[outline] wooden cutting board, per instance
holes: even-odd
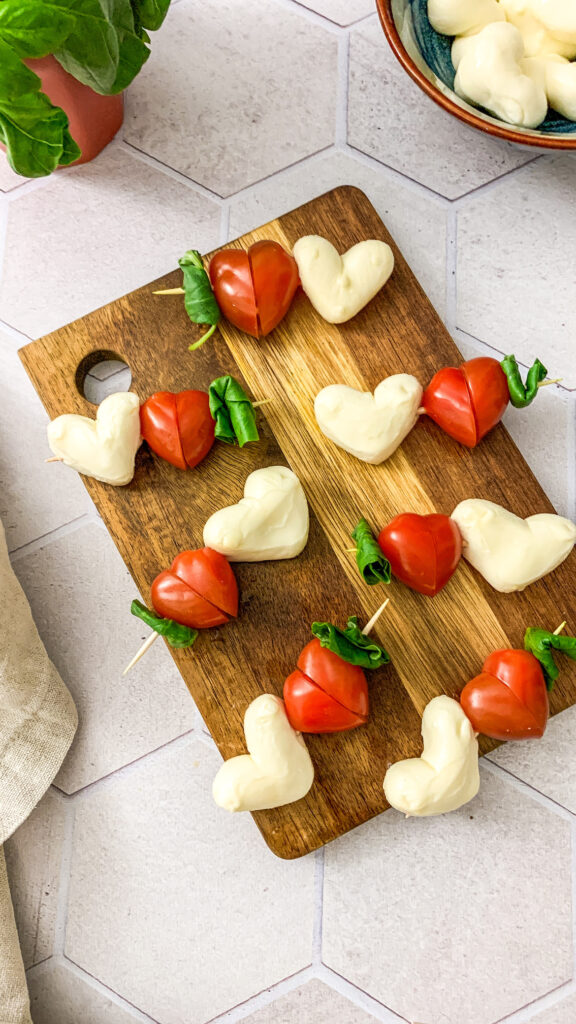
[[[188,321],[181,298],[154,296],[153,289],[180,285],[178,270],[23,348],[20,355],[51,418],[68,411],[93,416],[96,408],[84,399],[81,386],[88,370],[103,358],[122,358],[132,370],[132,387],[143,400],[156,390],[207,389],[211,379],[229,372],[240,379],[253,399],[274,399],[260,410],[261,441],[240,451],[217,442],[204,462],[193,471],[181,472],[141,447],[132,484],[118,489],[87,479],[86,485],[145,601],[153,579],[181,549],[201,547],[203,524],[214,511],[241,498],[246,475],[263,465],[288,464],[302,480],[311,509],[310,541],[297,560],[235,565],[242,594],[239,619],[219,630],[202,633],[192,651],[170,651],[224,758],[244,752],[243,717],[247,704],[263,691],[281,694],[285,677],[293,670],[314,620],[331,620],[343,626],[354,612],[364,623],[388,593],[392,600],[374,633],[390,652],[392,665],[369,675],[372,711],[368,724],[354,732],[306,738],[316,771],[315,784],[305,800],[254,816],[273,853],[285,858],[300,857],[386,809],[382,781],[389,763],[421,753],[420,716],[428,700],[443,692],[456,697],[466,681],[477,673],[489,651],[505,646],[520,646],[528,624],[554,629],[565,617],[572,631],[576,627],[575,556],[522,594],[500,595],[463,561],[448,586],[432,600],[399,585],[366,587],[357,571],[349,533],[363,514],[377,530],[401,511],[450,513],[462,498],[481,497],[496,501],[522,516],[554,509],[506,431],[500,424],[475,450],[464,449],[424,416],[392,458],[380,466],[366,465],[337,448],[320,434],[313,416],[313,397],[325,384],[344,383],[370,391],[387,375],[408,371],[425,385],[438,368],[462,361],[459,352],[366,196],[355,188],[340,187],[231,244],[242,248],[261,238],[274,238],[290,250],[298,237],[309,232],[325,235],[342,251],[366,237],[383,238],[393,246],[397,263],[389,283],[357,317],[340,327],[323,322],[300,291],[281,325],[266,340],[258,342],[225,323],[207,346],[191,355],[186,346],[200,334]],[[551,696],[553,714],[576,702],[576,664],[563,658],[561,678]],[[65,489],[70,469],[54,465],[54,485]]]

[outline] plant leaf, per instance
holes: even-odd
[[[0,139],[6,147],[9,163],[16,172],[27,177],[37,177],[49,174],[61,163],[69,163],[81,156],[81,151],[70,135],[67,116],[60,108],[53,106],[49,100],[40,90],[40,79],[24,65],[16,52],[0,38]]]
[[[216,379],[209,385],[209,404],[211,415],[216,422],[215,433],[216,438],[227,443],[237,444],[242,448],[246,443],[260,440],[257,428],[253,406],[241,385],[234,377],[228,375]]]
[[[547,377],[547,369],[537,358],[527,373],[526,386],[523,382],[515,355],[507,355],[500,364],[507,378],[511,404],[517,408],[524,408],[532,402],[538,393],[538,384]]]
[[[525,649],[531,652],[541,663],[544,673],[547,689],[552,689],[560,671],[557,666],[552,651],[564,652],[569,658],[576,661],[576,637],[555,634],[539,628],[528,628],[525,633],[524,642]]]
[[[383,554],[376,540],[366,519],[362,517],[351,534],[352,539],[356,542],[356,560],[359,571],[365,582],[371,586],[382,582],[387,584],[391,583],[391,569],[390,564]]]
[[[118,72],[120,49],[120,43],[115,24],[125,5],[129,5],[129,0],[51,0],[52,5],[73,14],[75,18],[75,27],[61,48],[54,51],[54,55],[61,65],[78,80],[101,94],[108,94],[112,88]]]
[[[313,635],[319,639],[321,646],[328,649],[348,663],[359,666],[365,669],[376,669],[389,662],[390,658],[385,649],[362,633],[358,625],[357,616],[351,616],[348,620],[346,629],[343,630],[330,623],[314,622],[311,628]]]
[[[153,31],[158,30],[162,24],[165,18],[170,5],[170,0],[132,0],[133,6],[137,8],[141,24],[146,29]]]
[[[187,313],[192,323],[215,326],[220,320],[221,314],[211,286],[209,276],[204,268],[201,255],[197,250],[188,250],[178,261],[183,273],[184,300]],[[190,348],[199,347],[207,337],[206,336]]]
[[[37,58],[46,56],[61,46],[75,26],[75,18],[68,12],[53,6],[50,0],[4,0],[0,5],[0,38],[8,44],[22,58]]]
[[[199,631],[169,619],[157,615],[138,600],[133,600],[131,606],[131,613],[142,620],[154,630],[163,636],[172,647],[181,649],[192,646],[197,638]]]

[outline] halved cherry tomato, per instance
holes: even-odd
[[[298,270],[294,258],[275,241],[265,240],[254,243],[247,251],[238,249],[225,249],[215,254],[210,261],[209,274],[216,299],[224,316],[235,326],[256,338],[267,335],[274,329],[287,312],[299,282]]]
[[[474,447],[501,419],[509,401],[509,388],[507,378],[498,360],[488,357],[479,357],[463,363],[460,367],[448,367],[437,372],[423,394],[422,405],[426,412],[445,432],[464,445]]]
[[[534,655],[526,650],[505,649],[494,652],[485,660],[482,672],[468,683],[461,693],[460,702],[475,731],[497,739],[506,740],[516,740],[541,737],[545,730],[549,713],[548,695],[542,667]]]
[[[169,570],[162,571],[153,582],[151,589],[151,598],[154,609],[158,614],[193,628],[207,628],[227,623],[238,612],[238,593],[237,584],[232,568],[224,556],[208,547],[196,550],[184,551],[175,558]]]
[[[153,451],[162,458],[181,469],[192,468],[202,461],[211,449],[215,439],[215,422],[210,413],[208,393],[198,390],[186,390],[175,394],[170,392],[156,392],[140,408],[141,434]]]
[[[297,662],[298,668],[285,681],[283,695],[289,720],[294,729],[304,732],[319,733],[350,730],[365,723],[369,712],[368,688],[365,674],[361,668],[350,664],[323,646],[316,637],[303,649]]]
[[[427,596],[434,596],[444,587],[454,572],[461,558],[462,540],[457,525],[450,517],[439,514],[421,515],[414,513],[405,513],[397,516],[382,530],[378,538],[379,546],[390,563],[393,575],[407,586]]]

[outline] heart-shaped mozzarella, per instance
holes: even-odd
[[[407,374],[396,374],[385,379],[376,387],[374,394],[360,391],[344,385],[331,385],[321,390],[316,397],[314,407],[317,422],[323,434],[346,451],[371,464],[378,464],[390,457],[416,423],[423,392],[422,387],[414,376]]]
[[[128,484],[133,479],[135,456],[141,443],[140,426],[140,403],[137,395],[130,392],[119,392],[106,397],[99,406],[95,420],[75,414],[64,414],[53,420],[48,426],[48,443],[54,455],[62,459],[64,463],[82,474],[116,486]]]
[[[248,754],[237,756],[225,761],[214,779],[212,796],[218,805],[229,811],[253,811],[277,807],[299,800],[308,793],[314,778],[314,768],[302,736],[290,726],[282,699],[270,694],[262,694],[247,707],[244,719],[244,729]]]
[[[556,514],[544,513],[533,515],[524,520],[499,505],[485,499],[468,499],[461,502],[451,515],[459,528],[463,539],[463,555],[484,577],[493,588],[504,593],[520,591],[553,570],[565,560],[576,542],[576,525],[571,521]]]
[[[297,264],[303,289],[318,313],[329,323],[342,323],[352,318],[371,300],[387,281],[394,269],[394,257],[389,244],[378,240],[365,240],[353,246],[341,256],[333,245],[326,239],[317,235],[309,235],[299,238],[294,246],[293,254]]]
[[[225,555],[231,561],[258,561],[291,558],[299,555],[307,543],[309,526],[308,504],[304,491],[297,476],[288,467],[274,466],[254,471],[246,479],[243,498],[236,504],[221,509],[212,515],[205,524],[203,536],[205,545]]]
[[[428,816],[440,814],[454,810],[471,800],[479,790],[478,745],[473,728],[458,702],[447,696],[443,695],[435,698],[426,706],[422,719],[423,752],[420,758],[412,758],[395,763],[388,769],[384,781],[384,793],[390,805],[408,816]]]

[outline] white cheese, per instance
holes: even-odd
[[[496,590],[506,593],[521,590],[552,571],[566,559],[576,542],[576,526],[572,521],[555,514],[545,513],[533,515],[524,520],[499,505],[485,499],[466,499],[457,506],[451,517],[459,527],[463,541],[463,555],[470,564],[475,567]]]
[[[307,542],[309,526],[308,503],[303,489],[297,476],[288,467],[274,466],[254,471],[246,479],[243,498],[235,505],[228,506],[214,513],[205,524],[203,536],[205,545],[225,555],[231,561],[257,561],[292,558],[300,554]]]
[[[384,379],[376,388],[373,394],[342,385],[331,385],[321,390],[316,397],[314,407],[316,419],[322,433],[340,447],[365,462],[377,464],[390,457],[416,423],[423,393],[421,385],[414,376],[407,374],[397,374]]]
[[[548,108],[544,74],[540,66],[525,62],[523,39],[517,28],[506,22],[498,22],[488,25],[475,35],[456,39],[452,47],[452,58],[456,73],[454,88],[461,97],[485,108],[504,121],[526,127],[537,127],[545,119]]]
[[[244,719],[244,729],[248,754],[237,756],[224,762],[213,781],[213,798],[219,806],[229,811],[253,811],[277,807],[299,800],[307,794],[314,780],[314,768],[302,736],[290,726],[282,699],[269,694],[262,694],[247,707]]]
[[[435,698],[426,706],[422,719],[423,752],[420,758],[407,759],[394,764],[388,769],[384,781],[384,793],[390,805],[408,816],[432,816],[452,811],[469,802],[479,790],[478,745],[472,726],[458,702],[450,697],[442,695]]]
[[[133,479],[135,456],[141,443],[140,426],[140,403],[137,395],[130,392],[119,392],[106,397],[98,408],[95,420],[75,414],[64,414],[53,420],[47,427],[48,443],[54,455],[62,459],[64,463],[82,474],[113,485],[120,486],[127,484]]]
[[[394,265],[394,257],[390,246],[380,240],[365,240],[355,245],[341,256],[329,240],[317,235],[300,237],[294,245],[293,254],[297,263],[302,287],[312,304],[324,319],[331,323],[343,323],[357,314],[376,294],[383,286],[391,275]]]
[[[428,15],[430,23],[437,32],[450,36],[458,36],[478,32],[489,23],[505,20],[505,14],[497,0],[428,0]]]
[[[506,19],[521,31],[527,56],[537,56],[555,54],[571,59],[576,57],[576,3],[572,0],[500,0]]]

